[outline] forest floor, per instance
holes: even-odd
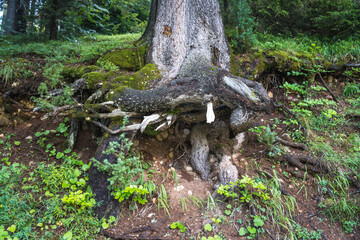
[[[252,124],[252,131],[246,132],[246,141],[241,149],[232,153],[232,159],[239,172],[239,179],[248,179],[247,185],[238,191],[238,196],[221,201],[212,197],[217,179],[218,159],[212,158],[212,178],[204,182],[192,169],[189,162],[190,143],[188,138],[181,138],[178,130],[187,131],[191,126],[174,127],[156,135],[138,134],[132,139],[134,152],[141,153],[146,181],[150,180],[157,186],[155,193],[149,197],[145,205],[124,203],[119,216],[115,221],[111,218],[98,220],[91,209],[93,205],[91,192],[87,185],[89,168],[98,146],[99,131],[90,122],[82,121],[73,151],[68,151],[65,146],[70,128],[69,119],[60,116],[53,119],[41,120],[45,113],[32,112],[35,104],[29,97],[38,95],[38,86],[47,78],[40,66],[45,68],[46,57],[35,54],[25,54],[18,57],[29,66],[32,75],[17,82],[1,82],[1,94],[13,90],[3,101],[0,117],[1,130],[0,134],[1,156],[0,183],[0,239],[105,239],[109,237],[116,239],[311,239],[341,240],[346,239],[360,239],[359,216],[360,211],[359,196],[360,143],[359,124],[360,94],[359,69],[351,67],[340,71],[322,72],[325,84],[316,77],[310,82],[302,83],[298,75],[288,77],[284,83],[280,76],[277,81],[267,81],[273,72],[264,72],[258,80],[268,85],[269,96],[281,106],[275,112],[260,115]],[[288,163],[284,158],[285,154],[310,156],[325,163],[326,171],[319,173],[300,169]],[[305,144],[306,149],[288,146],[275,141],[280,137],[293,142]],[[257,196],[257,192],[268,193],[269,199]],[[262,182],[266,188],[260,191],[254,186]],[[344,76],[345,71],[350,71],[352,75]],[[232,144],[234,139],[222,144]],[[91,61],[81,65],[92,65]]]

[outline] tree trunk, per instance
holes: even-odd
[[[49,40],[56,40],[57,38],[58,27],[57,18],[59,5],[58,0],[51,0],[50,5],[50,13],[48,26],[49,36]]]
[[[27,9],[29,4],[29,0],[16,0],[17,5],[15,13],[15,32],[20,33],[25,33],[26,31],[26,18],[25,20],[26,13],[26,9]]]
[[[26,27],[25,12],[27,1],[17,0],[8,0],[8,3],[5,17],[3,23],[4,30],[4,34],[26,33]]]
[[[4,18],[3,24],[4,30],[4,34],[10,34],[14,33],[15,27],[15,19],[16,5],[16,1],[18,0],[8,0],[6,11],[6,14]]]
[[[176,78],[180,74],[187,71],[191,68],[201,66],[208,66],[213,65],[226,70],[229,70],[230,50],[225,37],[219,4],[217,0],[205,0],[201,1],[189,0],[182,0],[178,1],[170,0],[153,0],[149,21],[149,27],[145,35],[150,36],[147,60],[157,65],[163,73],[163,79],[162,84]]]

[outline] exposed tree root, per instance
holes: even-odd
[[[117,234],[116,232],[112,232],[107,230],[101,230],[101,234],[105,235],[103,236],[109,237],[113,239],[122,240],[130,240],[134,239],[139,240],[169,240],[171,239],[162,237],[154,236],[144,236],[144,234],[143,234],[139,236],[132,236],[135,234],[143,232],[156,232],[157,230],[150,226],[146,226],[148,227],[144,227],[133,229],[125,233],[121,234]]]
[[[300,149],[306,150],[306,145],[301,143],[296,143],[285,140],[279,137],[280,138],[277,138],[276,142],[278,142],[284,145],[285,145],[296,148],[302,148]]]
[[[285,154],[283,157],[287,162],[301,170],[306,171],[308,171],[309,170],[317,173],[324,172],[323,166],[319,160],[316,160],[309,156],[303,155],[296,156],[296,155]]]
[[[327,90],[330,94],[334,100],[335,102],[339,103],[339,100],[338,99],[331,90],[324,80],[321,74],[319,72],[318,74],[323,85]]]

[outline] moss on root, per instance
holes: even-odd
[[[98,70],[98,66],[93,65],[90,65],[86,66],[65,66],[62,72],[62,75],[65,81],[69,82],[73,82],[75,80],[79,79],[84,76],[84,74]]]
[[[114,64],[120,68],[121,69],[129,70],[132,71],[136,71],[142,68],[145,64],[145,57],[146,47],[144,44],[144,46],[136,48],[128,49],[114,50],[108,53],[103,56],[103,59],[108,61]]]
[[[259,50],[249,55],[245,54],[240,56],[236,56],[232,55],[230,62],[230,70],[233,74],[241,76],[252,80],[260,77],[264,74],[274,72],[278,72],[286,74],[288,72],[300,72],[300,71],[313,68],[315,60],[322,62],[325,60],[317,59],[315,55],[311,54],[294,53],[286,51],[281,50],[265,52],[261,50]]]
[[[146,90],[149,86],[150,83],[155,80],[161,78],[161,75],[155,65],[151,64],[148,64],[135,73],[131,75],[123,75],[116,78],[112,81],[116,84],[121,84],[125,86],[133,89],[142,90]]]
[[[98,85],[108,79],[106,73],[100,72],[89,72],[91,73],[86,73],[83,77],[86,79],[88,87],[91,89],[93,89],[97,88]]]

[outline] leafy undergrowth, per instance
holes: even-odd
[[[137,237],[141,234],[150,237],[162,237],[166,239],[311,239],[347,239],[359,237],[360,213],[359,193],[360,165],[360,68],[354,67],[329,68],[321,63],[342,64],[359,58],[358,48],[352,48],[357,40],[331,44],[317,43],[308,39],[282,39],[263,36],[264,41],[254,53],[254,60],[266,54],[264,65],[247,69],[254,78],[264,83],[277,106],[277,110],[256,120],[248,133],[249,141],[242,151],[233,153],[233,160],[241,175],[235,184],[220,187],[216,197],[211,194],[216,181],[216,173],[209,182],[202,182],[188,165],[186,157],[179,149],[189,148],[189,143],[180,143],[172,128],[162,136],[159,142],[149,134],[144,137],[136,137],[134,145],[122,135],[119,142],[113,142],[105,152],[116,156],[116,161],[112,164],[91,159],[98,143],[92,141],[92,126],[84,122],[80,134],[89,134],[80,137],[74,151],[68,150],[66,140],[70,127],[70,122],[64,119],[57,123],[39,120],[40,114],[25,112],[36,104],[43,109],[72,104],[74,93],[66,86],[75,78],[69,78],[69,67],[84,74],[96,72],[108,77],[119,74],[122,70],[100,56],[111,49],[131,47],[136,35],[85,37],[73,42],[51,42],[47,44],[7,45],[0,47],[1,65],[0,76],[4,89],[23,88],[26,83],[36,83],[35,97],[30,104],[28,96],[10,94],[15,100],[7,104],[6,112],[11,110],[16,130],[10,126],[3,129],[0,136],[1,154],[0,185],[0,239],[102,239],[114,233],[118,236]],[[90,165],[110,173],[109,189],[114,198],[120,202],[122,210],[118,220],[111,216],[100,220],[95,216],[94,207],[99,206],[88,184]],[[316,173],[307,168],[294,167],[283,159],[286,154],[307,155],[322,162],[323,173]],[[280,137],[292,142],[305,144],[306,150],[288,146],[278,141]],[[64,88],[63,94],[49,98],[48,93],[55,88]],[[219,166],[216,160],[211,168],[215,169]]]

